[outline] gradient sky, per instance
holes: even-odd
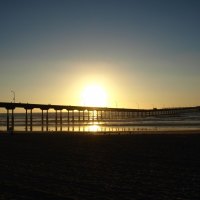
[[[191,106],[200,105],[200,1],[196,0],[67,0],[0,0],[0,101],[12,101],[12,89],[16,94],[16,102],[43,103],[71,105],[81,104],[80,93],[86,85],[98,83],[107,89],[109,102],[108,106],[149,108],[156,107]]]

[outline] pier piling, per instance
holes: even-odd
[[[189,112],[193,111],[198,112],[200,111],[200,106],[194,107],[173,108],[151,109],[137,109],[115,108],[90,107],[78,106],[70,106],[52,105],[36,104],[16,103],[12,103],[0,102],[0,108],[5,108],[6,110],[5,126],[7,131],[14,130],[18,123],[14,116],[18,114],[15,113],[15,108],[25,108],[25,131],[33,131],[33,109],[41,109],[41,130],[44,131],[44,125],[45,127],[44,121],[45,117],[43,112],[46,111],[46,131],[49,131],[49,109],[53,109],[55,112],[55,130],[58,131],[58,121],[60,122],[60,129],[62,132],[64,122],[62,114],[62,110],[67,110],[67,118],[68,128],[69,130],[69,125],[72,120],[73,126],[77,121],[80,125],[81,119],[83,122],[88,121],[92,121],[93,122],[101,120],[115,120],[113,119],[120,120],[133,119],[136,117],[141,117],[158,116],[167,115],[171,116],[176,115],[179,113]],[[60,111],[60,119],[58,120],[58,115],[57,111]]]

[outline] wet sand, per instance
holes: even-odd
[[[192,134],[179,132],[178,134],[165,132],[165,134],[142,133],[129,135],[96,135],[39,134],[24,133],[12,135],[4,134],[0,134],[0,199],[105,199],[142,199],[146,200],[153,199],[185,199],[192,200],[199,199],[200,195],[199,191],[200,185],[200,135],[196,132]]]

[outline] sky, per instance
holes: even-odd
[[[12,89],[15,93],[16,102],[73,105],[85,105],[80,95],[86,86],[97,84],[104,88],[108,94],[106,107],[138,108],[193,106],[200,106],[200,11],[200,1],[192,0],[73,0],[0,0],[0,102],[11,102],[13,98]]]

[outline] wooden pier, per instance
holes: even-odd
[[[33,131],[33,109],[41,109],[41,131],[48,131],[49,121],[49,110],[52,109],[55,111],[55,130],[57,131],[59,125],[62,132],[63,120],[63,110],[67,116],[68,123],[70,123],[70,118],[74,122],[79,121],[77,122],[84,121],[92,121],[97,120],[95,121],[110,120],[118,120],[133,119],[136,117],[159,116],[162,115],[174,115],[185,112],[194,111],[200,111],[200,107],[185,107],[169,108],[155,109],[157,108],[151,109],[141,109],[119,108],[97,107],[75,106],[62,105],[40,104],[16,103],[0,102],[0,108],[6,109],[7,117],[7,131],[11,130],[14,131],[15,125],[15,109],[19,108],[23,108],[25,111],[25,131]],[[45,113],[46,119],[43,118]],[[75,114],[76,111],[76,116]]]

